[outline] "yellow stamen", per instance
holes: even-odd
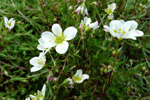
[[[121,29],[118,30],[121,31]]]
[[[118,31],[114,30],[115,33],[118,33],[116,32]]]
[[[123,34],[127,33],[125,32],[127,31],[123,31]]]

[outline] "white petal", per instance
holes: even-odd
[[[43,51],[47,49],[42,46],[44,45],[39,44],[37,47],[37,49]]]
[[[87,8],[85,8],[85,13],[88,17],[88,14],[89,16]]]
[[[11,19],[7,22],[12,23],[13,19],[12,17]]]
[[[112,11],[114,11],[116,8],[116,4],[114,3],[112,3],[111,6]]]
[[[71,78],[67,78],[67,79],[69,83],[69,85],[72,85],[73,84],[73,80]]]
[[[15,20],[13,20],[11,24],[13,27],[15,24]]]
[[[52,27],[52,32],[57,36],[62,36],[62,29],[59,24],[54,24]]]
[[[44,43],[43,46],[45,48],[51,48],[57,45],[56,44],[54,41],[50,42],[49,43],[48,41]]]
[[[116,32],[115,34],[114,31],[111,29],[109,29],[111,28],[106,25],[104,25],[104,29],[110,32],[110,34],[114,37],[116,36]]]
[[[12,25],[8,27],[10,28],[8,29],[12,29],[14,26],[14,25]]]
[[[65,40],[71,40],[75,37],[77,33],[77,29],[76,28],[71,26],[72,27],[67,27],[69,28],[65,29],[63,36],[66,37]]]
[[[136,32],[135,36],[137,37],[142,36],[145,34],[141,31],[137,30],[135,30]]]
[[[59,54],[63,54],[67,52],[69,44],[67,41],[63,41],[63,43],[59,44],[56,46],[56,50]]]
[[[87,74],[83,74],[82,76],[84,77],[82,78],[83,80],[88,79],[89,79],[89,75]]]
[[[8,18],[4,16],[4,22],[7,23],[8,19]]]
[[[113,20],[114,16],[113,12],[112,14],[109,14],[108,18],[109,20]]]
[[[40,44],[44,44],[44,42],[45,42],[43,38],[39,38],[41,39],[38,39],[38,41]]]
[[[32,95],[30,95],[30,98],[33,100],[37,98],[36,96]]]
[[[85,17],[84,18],[84,23],[87,27],[91,22],[91,18]]]
[[[40,100],[43,100],[43,97],[41,97]]]
[[[95,23],[92,23],[88,26],[92,28],[93,28],[93,30],[97,29],[99,27],[98,22],[97,20]]]
[[[131,23],[131,29],[135,30],[138,26],[138,23],[137,22],[133,20],[134,21],[130,21]]]
[[[83,81],[83,79],[79,81],[75,81],[75,83],[82,83]]]
[[[29,60],[31,61],[29,61],[31,65],[38,65],[38,63],[39,57],[33,57],[33,58]]]
[[[82,70],[80,69],[78,70],[77,71],[75,75],[76,76],[81,77],[82,75]]]
[[[122,37],[128,39],[130,38],[134,40],[136,40],[136,37],[143,36],[145,34],[141,31],[137,30],[132,30],[130,31]]]
[[[42,93],[44,97],[45,95],[46,89],[46,85],[44,84],[42,88]]]
[[[45,53],[41,52],[39,56],[39,58],[42,58],[45,62],[46,60]]]
[[[75,11],[75,12],[79,12],[81,10],[81,6],[79,6]]]
[[[128,32],[131,27],[131,23],[132,25],[131,21],[128,21],[124,23],[123,25],[123,29],[122,33],[123,32],[125,31],[126,32]]]
[[[48,31],[44,31],[46,32],[43,32],[41,36],[44,41],[51,41],[55,40],[55,38],[54,34]]]
[[[24,100],[30,100],[30,97],[29,97]]]
[[[125,21],[121,19],[122,20],[118,20],[123,24],[125,23]]]
[[[12,26],[7,26],[9,25],[5,26],[10,30],[12,29]]]
[[[35,72],[40,70],[44,67],[37,66],[35,66],[30,69],[31,72]]]
[[[110,22],[110,28],[113,30],[117,30],[122,29],[123,25],[119,20],[114,20]]]
[[[81,14],[84,16],[85,15],[84,6],[82,6],[81,9]]]

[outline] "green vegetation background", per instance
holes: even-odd
[[[39,0],[0,0],[0,69],[0,99],[9,100],[22,100],[26,98],[31,94],[34,94],[37,90],[41,90],[42,87],[45,82],[47,83],[46,100],[48,100],[52,95],[52,100],[60,100],[64,99],[67,100],[71,99],[84,100],[89,100],[93,95],[93,100],[100,99],[105,100],[109,99],[114,100],[124,100],[143,99],[147,100],[150,99],[150,72],[149,74],[150,63],[150,1],[146,0],[87,0],[86,5],[88,9],[89,15],[93,22],[98,20],[100,23],[100,27],[96,31],[92,32],[87,32],[84,38],[87,38],[81,41],[79,48],[80,49],[79,53],[75,53],[78,42],[81,36],[81,32],[79,30],[79,26],[80,22],[83,17],[81,14],[77,15],[74,11],[81,3],[76,0],[41,0],[43,7],[42,11]],[[42,32],[47,31],[51,31],[51,26],[55,23],[59,23],[62,27],[64,29],[70,26],[74,26],[78,29],[78,33],[74,40],[70,41],[70,45],[67,53],[63,55],[59,55],[54,49],[51,50],[51,54],[55,60],[56,64],[55,67],[53,63],[49,54],[46,54],[47,59],[47,63],[45,67],[41,70],[32,74],[30,71],[31,66],[28,61],[33,57],[38,56],[40,52],[37,48],[38,42]],[[107,18],[107,14],[103,10],[107,8],[107,5],[113,2],[117,4],[117,9],[115,10],[114,19],[133,20],[139,22],[138,29],[144,32],[144,36],[137,39],[136,41],[132,40],[125,40],[121,41],[119,55],[116,60],[115,69],[117,71],[113,71],[110,84],[107,86],[108,79],[110,72],[104,72],[100,69],[105,66],[112,65],[114,60],[112,53],[116,47],[116,43],[114,39],[112,39],[110,34],[103,31],[103,25],[107,24],[108,26],[109,22]],[[75,84],[73,89],[71,91],[64,86],[58,90],[57,88],[66,78],[70,77],[75,73],[77,69],[82,69],[84,73],[90,74],[90,79],[85,81],[81,84]],[[9,33],[5,34],[6,30],[4,24],[3,15],[9,18],[14,18],[16,22],[15,26]],[[60,71],[64,63],[66,57],[68,53],[70,54],[68,58],[65,67],[58,83],[52,82],[47,81],[47,76],[52,73],[52,77],[58,77]],[[148,8],[143,8],[139,5],[142,4],[148,6]],[[97,6],[91,3],[95,1],[99,2]],[[71,5],[73,8],[71,11],[69,8]],[[46,17],[44,16],[43,10],[45,11]],[[4,41],[5,41],[7,48],[5,48]],[[75,68],[71,71],[70,68]],[[93,91],[96,86],[96,89],[93,93]],[[3,35],[5,37],[3,42]],[[71,45],[72,41],[74,43]]]

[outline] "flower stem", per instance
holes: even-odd
[[[47,22],[48,27],[49,25],[48,20],[46,16],[46,13],[45,13],[42,3],[44,3],[40,1],[42,0],[39,0],[40,5],[42,9],[42,10]],[[49,26],[48,29],[49,31]]]
[[[8,52],[9,52],[5,42],[4,38],[8,31],[6,31],[3,35],[3,43],[7,51]]]
[[[114,60],[112,70],[115,66],[116,60],[117,59],[119,44],[120,46],[119,40],[116,40],[116,46],[117,44],[116,48],[116,52],[115,59]],[[109,85],[111,80],[111,76],[113,71],[111,71],[108,77],[107,85],[106,86],[103,92],[104,93],[105,93]]]
[[[54,59],[50,53],[49,54],[54,64],[55,67],[56,65],[55,60]]]
[[[77,47],[76,48],[76,53],[77,51],[79,46],[82,38],[85,32],[84,30],[84,33],[81,29],[81,34],[82,34],[78,43]]]

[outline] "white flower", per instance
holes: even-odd
[[[30,97],[29,97],[24,100],[30,100]]]
[[[97,21],[93,23],[91,23],[91,19],[87,17],[84,17],[84,20],[81,20],[80,27],[81,28],[84,30],[94,29],[92,30],[94,30],[98,28],[99,27],[98,22],[99,21]]]
[[[109,15],[113,13],[116,8],[116,4],[114,3],[111,4],[107,6],[109,7],[106,9],[105,8],[105,12]]]
[[[98,5],[98,2],[92,2],[92,4],[97,5]]]
[[[42,38],[44,41],[45,42],[41,43],[42,47],[41,46],[41,50],[43,46],[44,50],[46,48],[50,48],[56,46],[56,49],[55,47],[56,51],[60,54],[63,54],[67,52],[69,44],[67,41],[71,40],[75,37],[77,33],[77,29],[75,27],[71,26],[64,30],[64,32],[62,32],[62,29],[59,24],[54,24],[52,27],[52,32],[54,33],[52,33],[48,31],[42,33]]]
[[[73,84],[74,84],[73,80],[70,78],[68,78],[64,80],[63,84],[68,86],[68,84],[70,88],[73,88]]]
[[[139,5],[144,9],[149,8],[145,5],[141,4]]]
[[[50,46],[48,47],[49,46],[44,47],[44,44],[46,44],[44,40],[42,39],[44,38],[41,38],[38,40],[39,44],[37,47],[37,49],[43,51],[44,52],[45,50],[45,53],[51,49],[51,46],[53,47],[53,45],[48,45]]]
[[[83,3],[74,11],[78,13],[76,14],[79,14],[80,10],[81,12],[84,17],[86,13],[87,17],[89,15],[87,9],[85,5],[85,2]]]
[[[135,21],[134,20],[130,21],[126,21],[126,22],[123,20],[114,20],[110,22],[109,26],[105,25],[104,26],[105,29],[103,29],[110,32],[110,33],[113,37],[117,37],[119,39],[131,39],[136,40],[136,37],[142,36],[145,34],[141,31],[135,29],[138,27],[138,23]]]
[[[14,27],[15,23],[15,19],[14,21],[12,17],[9,21],[8,18],[4,16],[4,20],[5,26],[6,27],[10,30]]]
[[[40,53],[39,57],[34,57],[29,61],[31,65],[33,65],[32,69],[31,67],[31,72],[39,71],[40,70],[44,67],[46,60],[45,53],[41,52],[43,53]]]
[[[114,16],[114,14],[110,14],[108,17],[109,20],[113,20]]]
[[[82,83],[85,79],[89,79],[89,75],[85,74],[82,74],[82,70],[80,69],[78,70],[77,71],[75,75],[74,75],[72,79],[73,79],[75,83]]]
[[[38,90],[36,95],[36,92],[34,95],[30,95],[30,98],[33,100],[44,100],[45,96],[46,89],[46,85],[44,84],[41,91]]]
[[[72,79],[71,78],[67,78],[67,81],[69,85],[73,85],[74,83]]]

